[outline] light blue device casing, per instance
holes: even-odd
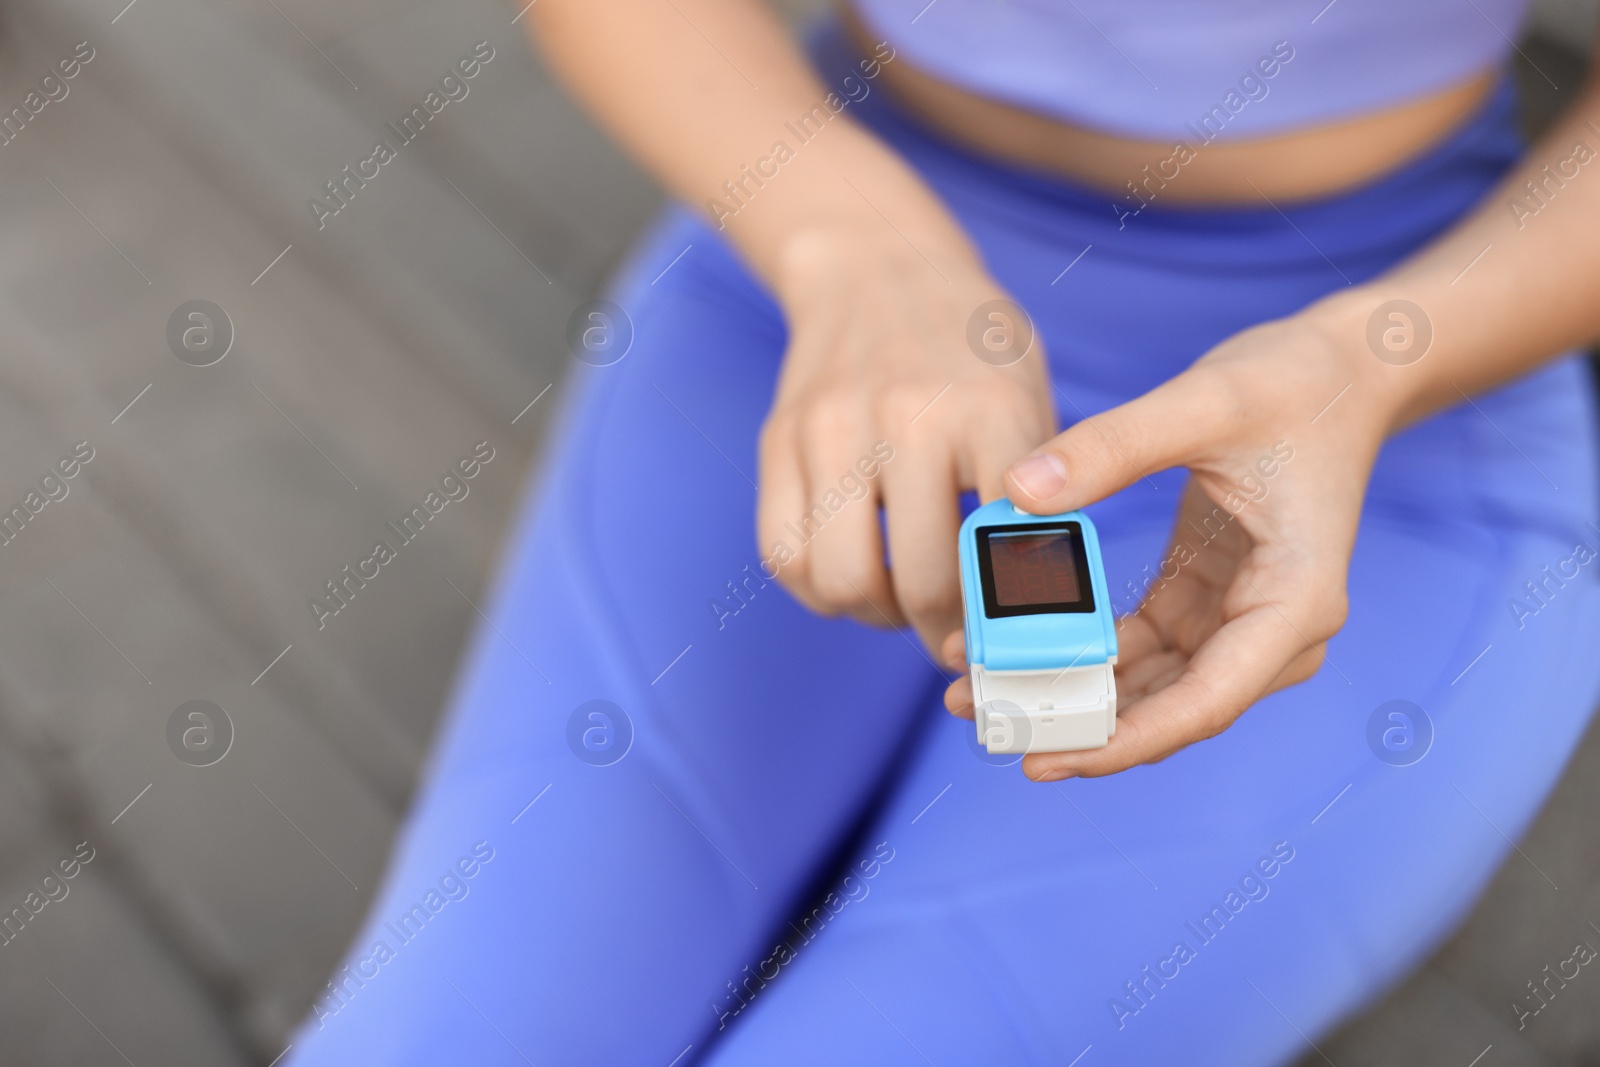
[[[1021,512],[1003,498],[975,509],[963,522],[959,537],[965,635],[968,662],[992,671],[1047,670],[1111,662],[1117,654],[1117,639],[1096,529],[1082,511],[1043,516]],[[977,531],[979,527],[1038,524],[1069,521],[1079,524],[1085,549],[1095,610],[1088,613],[1037,614],[998,618],[986,618],[978,558]]]

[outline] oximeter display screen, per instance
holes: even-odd
[[[989,617],[1093,611],[1093,601],[1078,523],[1045,523],[981,528],[978,532],[979,558],[986,612]]]
[[[1019,534],[991,536],[989,544],[997,605],[1011,607],[1075,601],[1079,599],[1076,553],[1069,533]]]

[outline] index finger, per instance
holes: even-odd
[[[1181,675],[1171,684],[1119,710],[1116,733],[1104,748],[1086,751],[1030,754],[1023,760],[1023,772],[1038,782],[1077,776],[1097,777],[1163,759],[1182,748],[1222,732],[1258,699],[1273,690],[1286,669],[1318,644],[1309,640],[1277,605],[1265,599],[1224,624],[1198,649]]]

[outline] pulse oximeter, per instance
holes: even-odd
[[[960,528],[959,549],[966,649],[970,666],[978,741],[992,754],[1070,751],[1104,747],[1115,732],[1117,704],[1113,670],[1117,657],[1117,638],[1096,531],[1091,521],[1079,511],[1044,517],[1025,513],[1003,498],[972,511]]]

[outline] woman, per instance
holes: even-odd
[[[1563,353],[1600,333],[1600,92],[1592,89],[1526,153],[1515,137],[1504,65],[1522,5],[1516,0],[1248,5],[858,0],[800,51],[756,0],[544,0],[527,13],[550,64],[607,128],[682,201],[642,241],[604,304],[575,317],[577,398],[511,549],[424,790],[370,921],[296,1042],[296,1064],[1283,1063],[1394,982],[1449,933],[1538,808],[1584,728],[1600,682],[1594,415],[1582,363]],[[963,667],[954,533],[974,491],[1042,513],[1089,507],[1120,604],[1119,729],[1104,750],[1027,756],[1018,768],[977,752],[970,725],[937,712],[938,693]],[[967,681],[943,696],[956,716],[972,715]]]

